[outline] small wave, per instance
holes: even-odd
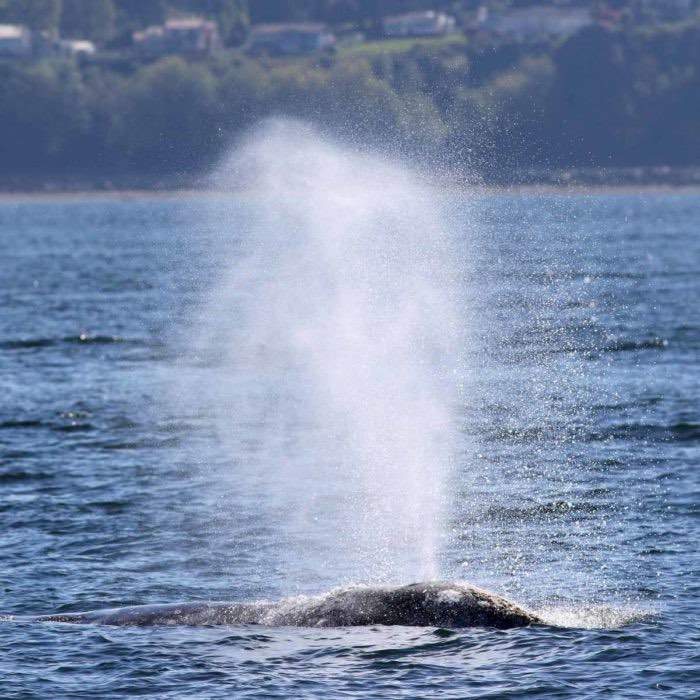
[[[678,421],[678,422],[666,425],[659,425],[644,423],[629,423],[613,425],[601,431],[592,433],[586,437],[588,442],[604,442],[610,440],[622,439],[629,440],[633,439],[654,442],[692,442],[700,439],[700,423],[685,421]]]
[[[532,338],[514,338],[505,346],[511,349],[511,356],[505,360],[512,362],[528,361],[535,357],[544,357],[562,355],[578,355],[590,358],[600,355],[643,351],[647,350],[664,351],[668,349],[670,344],[668,339],[656,337],[637,340],[611,337],[599,341],[581,342],[562,340],[555,341],[553,345],[548,344],[539,333],[533,333]]]
[[[615,606],[592,604],[587,605],[565,605],[545,606],[534,611],[546,624],[559,627],[585,629],[614,629],[626,626],[633,623],[649,619],[654,615],[653,611],[632,605]]]
[[[700,423],[685,421],[679,421],[671,426],[669,429],[677,441],[691,440],[695,440],[700,438]]]
[[[503,442],[521,444],[541,443],[547,441],[555,441],[560,443],[566,440],[574,440],[584,443],[605,443],[618,440],[638,440],[663,443],[674,442],[694,442],[700,439],[700,423],[694,421],[680,420],[669,424],[659,424],[640,422],[611,423],[586,431],[576,426],[536,425],[523,428],[504,426],[493,428],[487,426],[473,432],[490,442]],[[619,404],[608,407],[597,407],[600,412],[620,409]]]
[[[112,335],[81,333],[82,334],[51,338],[31,338],[11,339],[0,342],[0,349],[9,350],[34,349],[54,347],[65,344],[72,345],[113,345],[111,344],[146,346],[154,344],[142,339],[128,338]]]
[[[28,481],[45,479],[50,478],[50,475],[43,473],[38,473],[21,470],[10,470],[12,471],[0,472],[0,484],[5,484]]]
[[[52,430],[56,432],[66,433],[83,432],[89,432],[95,430],[97,427],[90,423],[71,422],[70,424],[54,426]]]
[[[8,350],[41,348],[50,347],[56,345],[57,341],[56,339],[42,338],[38,338],[34,339],[20,339],[1,341],[0,344],[0,349]]]
[[[663,350],[667,349],[669,345],[669,341],[663,338],[656,337],[639,340],[610,338],[607,341],[600,344],[578,345],[574,343],[570,344],[563,344],[562,347],[542,351],[541,354],[568,354],[572,353],[581,354],[602,354],[632,352],[646,350]]]
[[[144,449],[156,449],[179,446],[181,442],[180,436],[174,436],[163,439],[145,437],[140,439],[126,441],[112,440],[99,440],[81,443],[84,448],[97,449],[108,451],[135,450]]]
[[[90,432],[97,429],[96,425],[83,419],[89,415],[78,412],[69,412],[64,414],[60,414],[61,422],[56,421],[26,420],[12,420],[0,421],[0,430],[21,430],[41,428],[47,429],[61,433]]]
[[[118,336],[104,335],[99,335],[82,334],[75,336],[68,336],[63,338],[62,342],[67,344],[96,345],[123,344],[143,344],[143,341],[132,339],[123,338]]]
[[[670,342],[666,339],[655,337],[655,338],[640,340],[616,340],[601,348],[600,352],[620,352],[641,350],[648,349],[666,349]]]
[[[557,517],[568,517],[572,515],[584,515],[595,514],[607,506],[590,502],[578,502],[558,500],[544,503],[538,503],[522,507],[489,506],[484,513],[478,516],[504,522],[543,520],[550,520]]]
[[[38,420],[34,420],[29,419],[25,420],[10,420],[0,421],[0,430],[7,429],[9,430],[14,429],[18,429],[42,427],[43,423]]]
[[[609,337],[607,341],[598,345],[565,347],[555,352],[599,353],[616,353],[631,352],[645,350],[665,350],[669,345],[669,340],[660,337],[646,338],[638,340],[621,338]]]

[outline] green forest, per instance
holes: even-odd
[[[700,25],[698,21],[607,29],[592,25],[563,41],[534,44],[477,41],[460,34],[431,40],[366,42],[319,55],[291,58],[251,57],[239,48],[251,21],[316,20],[362,27],[369,37],[380,17],[377,3],[364,0],[309,1],[181,0],[81,0],[0,0],[0,22],[21,22],[35,29],[59,31],[62,36],[88,37],[104,46],[105,55],[119,57],[133,30],[162,21],[170,11],[193,12],[217,19],[227,48],[199,60],[172,56],[149,62],[132,58],[82,61],[72,58],[0,62],[0,159],[3,177],[73,174],[196,174],[210,167],[244,130],[267,116],[283,115],[305,119],[329,132],[362,145],[375,146],[478,171],[487,177],[528,168],[598,167],[659,165],[682,166],[700,165]],[[429,6],[459,11],[460,3],[381,2],[382,12]]]

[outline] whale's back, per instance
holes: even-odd
[[[321,596],[302,596],[284,599],[276,603],[263,602],[245,603],[207,602],[136,606],[81,613],[66,613],[34,617],[35,621],[129,626],[182,625],[219,625],[258,624],[270,626],[335,627],[373,625],[390,625],[456,627],[480,626],[506,628],[525,626],[542,622],[537,616],[500,596],[467,584],[430,582],[396,587],[358,586],[333,590]]]
[[[272,623],[309,626],[404,625],[454,627],[487,626],[503,628],[523,626],[539,622],[536,617],[522,608],[502,597],[469,585],[453,583],[418,583],[399,587],[357,587],[335,590],[323,596],[295,601],[283,601],[268,612],[266,616]]]

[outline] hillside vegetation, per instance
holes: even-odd
[[[189,60],[175,56],[147,63],[111,48],[116,59],[81,62],[71,59],[0,62],[0,152],[4,173],[196,173],[214,163],[240,132],[266,116],[282,114],[307,119],[342,137],[478,170],[487,176],[519,168],[583,166],[700,165],[700,24],[692,23],[611,31],[593,25],[563,42],[534,45],[481,42],[457,35],[431,40],[374,41],[338,47],[337,52],[304,58],[252,58],[233,46],[205,59]],[[172,5],[185,10],[202,2],[122,2],[107,3],[117,15],[141,25],[157,20]],[[232,27],[247,24],[251,9],[243,2],[210,2],[211,15],[228,7]],[[28,0],[23,6],[43,4],[45,10],[57,4],[51,0]],[[114,25],[108,34],[118,36]]]

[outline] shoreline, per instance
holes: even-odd
[[[455,170],[431,172],[429,165],[425,170],[418,168],[415,173],[420,179],[432,182],[442,187],[476,194],[538,195],[553,194],[594,194],[673,193],[680,194],[700,192],[700,167],[673,168],[664,166],[621,168],[574,168],[558,170],[524,170],[513,172],[510,179],[491,178]],[[213,196],[254,193],[247,182],[241,181],[238,186],[228,189],[217,188],[207,174],[159,176],[135,175],[109,178],[100,175],[69,178],[60,176],[0,178],[0,202],[24,200],[42,200],[78,198],[108,199],[112,200],[153,198],[174,199],[182,197]]]
[[[490,177],[456,169],[431,172],[432,167],[416,168],[416,176],[446,188],[477,194],[532,195],[561,194],[579,195],[592,194],[674,193],[681,194],[700,192],[700,167],[685,167],[653,166],[618,168],[525,169],[512,172],[509,178]],[[38,177],[18,175],[0,178],[0,202],[24,200],[43,200],[77,198],[111,199],[173,198],[252,193],[249,182],[241,181],[234,188],[222,190],[205,174],[190,174],[181,173],[163,176],[138,174],[113,176],[83,174],[71,177],[59,175]]]
[[[439,182],[446,189],[450,189],[474,196],[504,195],[513,196],[534,196],[557,195],[567,196],[588,195],[631,195],[635,194],[658,195],[666,194],[685,195],[693,195],[700,194],[700,184],[627,183],[593,184],[555,184],[551,183],[525,184],[469,184],[450,182]],[[104,189],[52,189],[0,190],[0,204],[39,201],[97,200],[120,201],[151,199],[174,200],[182,198],[214,198],[235,195],[254,195],[254,190],[246,188],[227,190],[220,189],[183,187],[170,189],[146,188]]]

